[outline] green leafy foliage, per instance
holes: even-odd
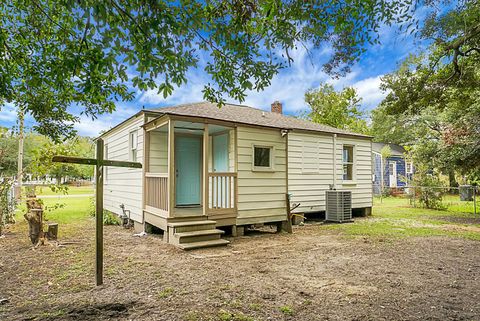
[[[354,88],[348,87],[339,92],[335,91],[332,85],[328,84],[322,84],[319,88],[310,90],[305,93],[305,100],[310,108],[310,112],[305,116],[311,121],[358,133],[369,134],[369,129],[365,117],[365,113],[360,110],[361,97],[359,98]]]
[[[111,212],[106,210],[104,210],[103,217],[103,224],[106,225],[120,225],[120,220],[119,220],[118,216]]]
[[[437,169],[454,180],[454,172],[458,173],[467,180],[474,180],[480,173],[480,131],[478,125],[480,121],[480,47],[480,2],[466,2],[465,4],[442,15],[432,15],[426,21],[421,37],[432,40],[432,45],[422,54],[409,56],[396,71],[382,78],[382,87],[388,94],[377,110],[373,111],[373,122],[372,131],[377,140],[413,146],[412,152],[418,162],[428,163],[428,167]]]
[[[0,236],[2,235],[2,231],[5,224],[14,223],[15,221],[14,216],[15,212],[16,200],[12,197],[11,192],[12,188],[14,184],[14,180],[10,178],[0,177]]]
[[[36,178],[40,178],[46,175],[60,179],[67,176],[71,178],[82,179],[87,179],[93,177],[93,166],[52,163],[51,158],[55,155],[75,156],[84,157],[93,157],[94,153],[93,142],[91,138],[77,136],[59,143],[56,143],[46,136],[33,132],[26,132],[24,140],[24,145],[23,162],[24,174],[29,174]],[[18,150],[18,136],[14,132],[0,126],[0,165],[1,173],[6,176],[14,176],[17,172]],[[52,187],[52,188],[57,189],[61,187]]]
[[[443,210],[447,208],[443,203],[443,198],[446,191],[445,187],[438,174],[433,171],[429,169],[424,165],[420,163],[416,167],[416,171],[411,185],[417,186],[411,190],[411,193],[415,193],[415,195],[412,195],[418,202],[421,206],[425,208],[439,210]]]
[[[121,224],[120,220],[117,215],[109,211],[104,209],[103,212],[103,221],[104,225],[119,225]],[[96,215],[96,204],[95,199],[94,197],[90,197],[90,202],[89,206],[88,213],[91,217],[95,217]]]
[[[17,160],[18,142],[13,132],[4,127],[0,127],[0,170],[3,176],[11,176],[15,175],[16,171]]]
[[[293,315],[294,313],[294,311],[292,307],[288,306],[282,306],[281,305],[280,310],[284,315]]]
[[[175,88],[187,82],[187,74],[190,68],[202,68],[211,79],[202,92],[207,100],[223,103],[226,95],[236,100],[244,101],[247,90],[261,90],[268,86],[273,76],[282,68],[288,67],[293,61],[291,52],[301,45],[315,51],[328,46],[333,54],[323,68],[328,74],[344,75],[365,50],[367,44],[378,43],[378,30],[383,24],[411,21],[414,8],[412,0],[383,0],[359,2],[355,0],[337,1],[279,1],[231,1],[215,0],[206,2],[193,0],[171,1],[136,1],[8,0],[0,2],[0,58],[0,102],[14,102],[18,108],[30,113],[37,122],[37,132],[59,139],[62,135],[72,135],[73,124],[80,119],[69,110],[71,105],[78,106],[84,115],[94,118],[99,114],[112,112],[118,100],[132,100],[135,90],[156,90],[166,98]]]
[[[41,135],[38,139],[42,141],[42,144],[34,144],[30,150],[26,149],[26,154],[31,156],[30,165],[27,167],[28,171],[37,176],[41,177],[48,174],[49,176],[57,178],[57,183],[64,177],[86,179],[93,177],[93,166],[72,164],[56,163],[52,162],[53,156],[59,155],[92,158],[94,155],[93,141],[89,138],[85,137],[77,137],[67,140],[62,143],[55,143],[51,140]]]

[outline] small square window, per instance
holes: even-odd
[[[272,147],[254,146],[254,168],[263,169],[271,169],[272,167]]]

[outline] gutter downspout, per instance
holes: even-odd
[[[337,187],[337,163],[336,159],[337,145],[337,134],[333,134],[333,188],[336,189]]]

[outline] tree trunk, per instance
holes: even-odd
[[[452,187],[458,187],[459,185],[457,181],[456,182],[455,173],[454,171],[449,171],[448,175],[449,179],[449,186]],[[450,192],[453,193],[455,192],[455,189],[451,189]]]
[[[3,231],[4,218],[3,217],[3,208],[0,208],[0,236],[2,235]]]
[[[36,199],[28,199],[26,203],[28,211],[23,217],[28,221],[29,225],[29,236],[31,240],[32,244],[36,245],[44,238],[43,231],[43,211],[41,203]]]

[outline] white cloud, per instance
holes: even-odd
[[[381,79],[382,75],[377,75],[379,76],[367,78],[356,82],[351,85],[353,87],[357,90],[358,96],[362,97],[362,104],[364,108],[369,109],[375,108],[383,99],[387,94],[380,89]]]
[[[7,103],[2,106],[0,106],[0,121],[5,122],[12,123],[10,122],[15,122],[17,118],[17,111],[14,105],[9,103]]]
[[[273,78],[270,86],[263,91],[259,92],[251,91],[246,99],[245,104],[251,106],[269,110],[271,103],[277,100],[283,103],[283,113],[296,114],[300,111],[305,109],[306,105],[304,99],[304,94],[307,90],[318,86],[320,82],[326,81],[329,77],[322,70],[322,65],[319,61],[325,53],[325,50],[320,52],[314,52],[311,58],[306,48],[299,46],[297,50],[293,51],[291,55],[294,60],[291,67],[283,70]]]
[[[97,119],[93,120],[87,117],[81,117],[80,123],[75,123],[74,128],[77,130],[78,134],[82,136],[97,137],[102,130],[107,130],[123,120],[117,119],[119,120],[115,123],[108,120],[101,119]]]
[[[138,108],[131,106],[127,106],[123,104],[118,104],[116,110],[111,114],[107,114],[101,115],[96,119],[92,120],[91,118],[84,115],[80,116],[80,122],[74,124],[74,128],[77,130],[79,135],[84,136],[94,137],[98,136],[101,131],[107,130],[115,126],[130,117],[137,113],[142,108],[139,105]]]
[[[174,105],[194,102],[198,102],[203,100],[203,95],[202,91],[204,87],[205,83],[199,79],[200,77],[195,77],[191,76],[193,77],[188,77],[188,83],[180,87],[174,89],[173,95],[164,98],[162,93],[159,95],[156,89],[147,91],[140,95],[138,102],[148,105]]]

